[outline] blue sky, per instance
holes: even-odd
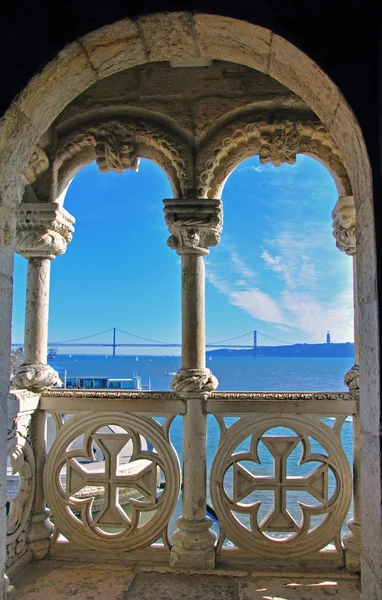
[[[258,157],[251,158],[240,164],[227,180],[223,193],[224,228],[220,243],[206,259],[206,294],[207,340],[216,341],[240,335],[255,329],[259,331],[258,344],[276,344],[261,333],[290,343],[305,342],[324,342],[327,328],[331,331],[332,342],[353,341],[352,260],[337,249],[331,231],[331,211],[337,199],[336,187],[330,175],[322,165],[309,157],[299,155],[295,165],[260,165]],[[49,334],[51,340],[73,339],[115,327],[155,340],[180,341],[180,257],[166,245],[168,234],[164,221],[162,199],[171,197],[171,189],[166,176],[157,165],[147,160],[141,160],[138,173],[128,171],[121,175],[113,173],[101,174],[95,163],[90,164],[75,177],[67,191],[64,207],[76,217],[76,231],[66,253],[52,262]],[[25,294],[26,260],[16,255],[13,339],[17,342],[23,340]],[[110,341],[110,333],[93,340]],[[119,341],[132,341],[122,335]]]

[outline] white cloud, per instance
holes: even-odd
[[[237,291],[229,293],[230,303],[243,309],[254,318],[268,322],[275,323],[284,323],[284,318],[281,309],[277,302],[268,295],[257,289],[251,289],[244,291]]]
[[[208,264],[207,279],[221,293],[227,296],[229,303],[241,309],[255,319],[274,324],[280,329],[289,333],[292,342],[296,331],[300,332],[306,342],[323,343],[326,330],[330,330],[333,342],[350,341],[353,337],[353,304],[351,263],[346,270],[343,263],[328,263],[323,249],[327,239],[327,233],[322,231],[322,224],[305,222],[304,229],[298,229],[295,223],[280,223],[280,234],[274,239],[265,240],[261,255],[266,269],[270,271],[267,284],[273,287],[270,278],[275,277],[282,282],[282,288],[275,298],[260,287],[259,282],[260,276],[251,269],[231,244],[225,246],[226,258],[213,265],[213,272]]]
[[[264,260],[267,267],[268,268],[276,272],[281,272],[283,271],[283,267],[281,263],[281,257],[279,256],[274,256],[270,255],[268,251],[264,250],[261,256]]]
[[[246,265],[246,263],[242,260],[237,252],[230,246],[229,250],[230,260],[232,264],[232,268],[234,269],[235,273],[246,279],[256,279],[256,273]]]
[[[343,341],[350,341],[353,337],[354,328],[353,321],[354,317],[353,308],[353,299],[352,290],[348,288],[344,292],[335,295],[327,301],[320,301],[314,294],[303,294],[296,292],[285,291],[282,295],[282,305],[290,317],[290,322],[299,330],[309,335],[310,340],[318,343],[323,341],[324,331],[328,329],[331,333],[332,341],[338,342]]]

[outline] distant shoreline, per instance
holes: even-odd
[[[299,358],[346,358],[354,356],[354,343],[348,342],[347,343],[329,344],[299,344],[279,346],[257,346],[256,351],[256,357]],[[217,349],[205,352],[207,356],[216,357],[247,357],[254,356],[254,351],[251,349]]]

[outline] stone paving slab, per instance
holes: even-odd
[[[208,574],[168,572],[168,568],[153,567],[148,571],[149,567],[136,564],[126,565],[100,564],[80,562],[67,563],[54,560],[46,560],[39,563],[30,564],[22,575],[15,583],[16,591],[15,600],[104,600],[331,600],[360,600],[360,581],[342,576],[338,578],[310,577],[302,573],[300,577],[294,576],[289,578],[264,575],[246,576],[241,572],[234,571],[219,575],[212,571]]]
[[[332,580],[326,581],[324,577],[320,580],[314,579],[287,579],[274,578],[270,579],[259,579],[255,581],[240,581],[239,588],[238,600],[330,600],[360,600],[360,595],[359,582],[354,580],[350,581],[342,580]]]
[[[237,583],[234,578],[221,578],[213,576],[188,575],[147,573],[139,573],[136,577],[132,585],[123,598],[123,600],[219,600],[237,600]]]
[[[135,576],[134,571],[125,566],[76,563],[75,565],[50,560],[30,565],[23,576],[15,584],[16,591],[14,600],[65,600],[69,599],[74,600],[121,600],[131,584]]]

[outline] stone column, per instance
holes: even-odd
[[[28,260],[24,353],[24,362],[16,371],[14,382],[16,386],[38,393],[60,381],[58,373],[47,364],[48,324],[50,269],[51,260],[64,253],[72,237],[74,218],[56,203],[38,203],[30,204],[24,203],[19,206],[17,212],[16,251]],[[31,424],[31,440],[35,458],[36,471],[35,478],[36,484],[30,528],[28,534],[28,542],[35,559],[41,559],[45,557],[49,549],[52,526],[49,520],[50,511],[47,509],[43,489],[43,471],[46,455],[46,416],[44,411],[37,410],[33,416]]]
[[[353,257],[353,283],[354,305],[354,366],[345,374],[344,381],[352,395],[359,401],[359,333],[358,328],[359,318],[356,263],[356,218],[354,200],[353,196],[345,196],[339,198],[332,213],[333,221],[333,234],[336,240],[337,247],[348,255]],[[347,524],[351,531],[342,538],[345,549],[346,566],[351,573],[360,573],[361,543],[360,462],[361,445],[362,441],[358,414],[353,416],[353,504],[354,514]]]
[[[216,536],[211,530],[212,521],[206,515],[206,422],[205,399],[219,384],[205,363],[205,285],[204,256],[209,253],[208,247],[218,244],[222,227],[222,208],[220,199],[196,199],[182,200],[165,200],[165,218],[171,234],[167,244],[182,257],[182,366],[170,384],[175,392],[186,400],[187,408],[183,423],[183,490],[182,515],[177,521],[178,530],[173,534],[170,562],[171,566],[202,569],[213,568],[215,564],[215,546]]]

